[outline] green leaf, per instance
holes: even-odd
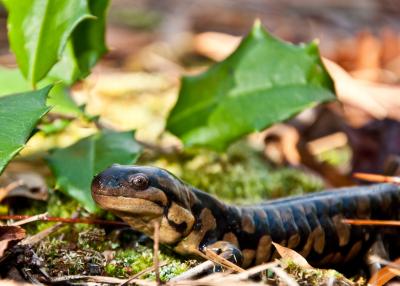
[[[83,112],[72,99],[69,94],[65,85],[61,83],[57,83],[51,90],[48,97],[47,105],[52,106],[51,112],[71,116],[81,116],[85,114]],[[25,80],[21,73],[18,69],[11,69],[5,68],[0,66],[0,97],[6,95],[13,93],[18,93],[27,91],[31,90],[29,83]],[[38,85],[39,87],[43,87],[48,85],[52,83],[52,81],[48,79],[43,79]]]
[[[277,122],[285,120],[306,108],[311,107],[321,102],[335,99],[333,82],[323,65],[319,56],[318,48],[315,43],[298,46],[283,42],[273,37],[257,23],[250,33],[242,42],[235,52],[225,60],[215,65],[201,75],[183,78],[178,100],[171,112],[167,121],[167,129],[182,139],[186,146],[203,146],[219,150],[223,150],[233,141],[248,133],[261,130]]]
[[[49,109],[46,105],[46,98],[52,87],[51,85],[39,90],[6,96],[0,98],[0,174],[8,162],[21,150],[28,139],[31,135],[36,124],[41,117],[48,112]]]
[[[81,73],[81,77],[87,76],[89,74],[90,70],[96,63],[108,50],[105,43],[106,16],[109,0],[89,0],[89,8],[92,15],[97,18],[85,21],[79,24],[77,28],[73,31],[72,37],[74,50]]]
[[[84,115],[83,110],[74,102],[69,94],[67,86],[62,83],[57,83],[54,87],[50,93],[48,99],[47,104],[53,107],[50,113],[55,113],[65,115],[78,117]]]
[[[134,139],[134,131],[122,132],[103,131],[103,132],[88,137],[81,140],[69,147],[62,149],[58,149],[51,153],[48,159],[49,164],[56,178],[56,187],[68,195],[77,200],[88,210],[92,212],[97,210],[96,206],[91,196],[90,186],[93,176],[114,163],[125,164],[131,164],[135,162],[140,154],[141,150],[140,146]]]
[[[0,66],[0,96],[3,96],[15,93],[31,90],[31,88],[29,84],[24,78],[20,71],[17,69],[11,69],[3,67]]]
[[[69,39],[62,54],[60,59],[53,67],[50,71],[47,76],[50,80],[56,81],[61,80],[64,84],[71,85],[81,78],[81,74],[76,57],[74,51],[73,47],[73,43],[71,39]]]
[[[94,17],[80,23],[74,30],[68,42],[60,60],[53,68],[48,75],[53,78],[62,80],[68,84],[72,84],[78,80],[84,78],[89,74],[91,69],[103,55],[107,52],[107,48],[105,44],[105,31],[106,13],[109,2],[109,0],[88,0],[90,13]]]
[[[11,48],[16,56],[17,62],[23,74],[33,86],[43,78],[60,58],[67,41],[75,27],[85,19],[91,17],[88,5],[88,0],[74,0],[76,1],[64,0],[3,0],[8,12],[8,31]]]

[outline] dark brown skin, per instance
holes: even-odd
[[[95,177],[92,183],[92,195],[97,204],[119,216],[134,228],[152,237],[154,229],[153,225],[156,220],[160,223],[160,242],[173,246],[176,252],[183,254],[198,254],[208,248],[219,253],[242,267],[247,267],[269,261],[277,255],[271,245],[272,241],[297,251],[315,266],[343,264],[366,252],[378,235],[387,229],[347,225],[341,222],[342,218],[396,220],[400,220],[400,192],[398,186],[386,184],[338,189],[300,196],[268,201],[257,205],[240,207],[226,204],[211,196],[184,183],[166,170],[154,167],[114,165]],[[395,245],[394,253],[399,254],[399,249]]]

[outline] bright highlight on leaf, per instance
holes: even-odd
[[[131,164],[135,162],[140,154],[141,150],[141,146],[134,140],[134,131],[121,132],[104,131],[81,140],[69,147],[55,150],[48,158],[49,164],[56,178],[56,187],[66,194],[80,202],[87,210],[93,212],[97,209],[93,200],[92,200],[90,188],[92,179],[94,175],[105,169],[114,163],[123,164]]]
[[[70,35],[74,28],[82,21],[87,18],[91,17],[87,1],[79,0],[75,1],[63,0],[44,0],[40,1],[36,0],[4,0],[4,3],[9,13],[8,20],[8,30],[11,49],[15,53],[19,67],[26,78],[34,85],[45,76],[60,57]]]
[[[256,23],[249,35],[245,38],[235,52],[225,60],[215,65],[204,73],[197,76],[183,78],[178,100],[170,114],[167,123],[167,129],[182,139],[186,146],[203,146],[223,151],[230,143],[246,134],[264,129],[276,122],[285,120],[306,108],[314,106],[318,103],[335,99],[333,84],[332,80],[322,64],[316,43],[298,46],[283,42],[273,37],[258,24]]]
[[[48,112],[49,108],[46,104],[47,95],[53,86],[48,86],[40,90],[0,97],[0,174],[6,165],[22,148],[31,135],[36,124],[41,117]]]
[[[8,20],[8,32],[11,49],[15,53],[18,65],[24,76],[32,86],[48,75],[52,78],[61,79],[67,84],[71,84],[77,80],[89,74],[90,70],[101,56],[107,51],[105,44],[105,15],[109,0],[55,0],[3,0],[9,13]]]
[[[66,87],[63,83],[59,83],[54,85],[54,86],[49,93],[47,100],[47,105],[52,107],[50,112],[69,116],[74,116],[78,117],[83,115],[83,112],[72,99],[68,93]],[[18,93],[25,92],[31,89],[29,84],[18,69],[11,69],[0,66],[0,97],[5,96],[12,93]],[[48,85],[52,82],[47,79],[41,81],[38,85],[39,87],[43,87]]]

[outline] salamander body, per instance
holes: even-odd
[[[134,228],[152,237],[154,229],[154,222],[158,221],[160,225],[160,242],[172,246],[179,254],[197,254],[208,248],[218,252],[225,252],[235,257],[234,262],[244,267],[262,263],[273,259],[276,255],[271,242],[275,242],[299,252],[312,264],[319,266],[339,264],[345,263],[364,253],[376,239],[382,228],[352,226],[342,222],[342,218],[400,220],[400,192],[398,186],[389,184],[336,189],[301,196],[285,198],[250,206],[238,206],[226,204],[206,193],[184,183],[168,171],[154,167],[114,165],[95,177],[92,183],[92,195],[97,204],[119,216]]]

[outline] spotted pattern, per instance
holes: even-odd
[[[361,219],[369,218],[373,219],[400,220],[400,193],[398,185],[380,184],[367,187],[356,187],[333,190],[301,196],[274,200],[254,206],[234,206],[228,205],[205,193],[187,185],[165,170],[149,167],[116,165],[99,174],[92,182],[92,196],[98,204],[120,216],[138,230],[150,235],[153,229],[151,223],[157,220],[161,222],[160,236],[162,242],[173,245],[177,252],[183,254],[197,254],[210,246],[225,246],[219,249],[235,255],[234,261],[244,267],[265,262],[279,256],[272,246],[272,241],[294,249],[306,258],[313,265],[339,264],[350,261],[365,252],[382,230],[370,227],[351,226],[343,223],[342,218]],[[129,188],[126,177],[139,172],[148,176],[150,186],[145,190],[134,192]],[[395,249],[395,253],[400,253],[400,249]]]

